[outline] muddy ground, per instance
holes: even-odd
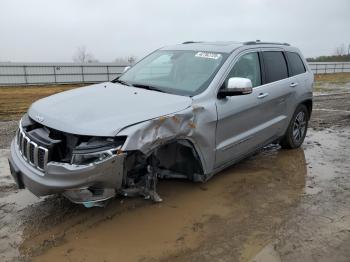
[[[159,181],[159,192],[165,202],[157,204],[141,199],[125,199],[120,197],[113,200],[104,208],[86,209],[59,196],[52,196],[40,199],[25,190],[17,190],[12,182],[6,161],[9,139],[16,127],[16,121],[0,123],[0,213],[0,261],[206,261],[254,261],[258,262],[297,261],[350,261],[350,93],[324,94],[315,98],[315,108],[308,134],[302,148],[294,150],[282,150],[277,146],[270,146],[258,154],[222,172],[205,184],[197,184],[186,181]]]

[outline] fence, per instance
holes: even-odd
[[[109,81],[114,79],[122,73],[126,65],[122,65],[110,63],[82,64],[72,63],[32,63],[28,64],[12,63],[0,63],[0,85],[6,86],[7,85],[22,85],[45,84],[91,83]]]
[[[309,62],[308,64],[311,70],[316,74],[320,74],[337,73],[350,72],[350,62]]]
[[[0,63],[0,85],[4,86],[17,85],[54,84],[90,83],[109,81],[120,75],[123,71],[126,65],[121,65],[113,63],[80,64],[74,63],[30,63],[26,64],[18,63]],[[350,72],[350,62],[329,62],[325,63],[321,62],[310,62],[309,65],[312,71],[317,74],[330,73]]]

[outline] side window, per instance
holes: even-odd
[[[291,67],[291,71],[293,76],[296,75],[301,74],[305,72],[306,72],[306,70],[303,62],[299,55],[296,53],[290,52],[286,52],[286,53],[290,67]]]
[[[227,84],[228,79],[232,77],[239,77],[251,79],[253,87],[255,87],[261,85],[261,78],[260,65],[258,53],[254,52],[255,53],[249,53],[242,56],[241,56],[232,69],[228,76],[226,80],[226,84]]]
[[[263,54],[264,65],[266,76],[266,82],[268,83],[280,80],[286,78],[288,78],[288,70],[285,58],[282,52],[278,51],[264,51]]]

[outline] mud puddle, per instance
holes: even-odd
[[[259,154],[222,172],[206,184],[197,184],[185,181],[160,181],[159,192],[165,202],[157,204],[141,199],[128,199],[116,198],[104,208],[85,209],[81,206],[72,204],[62,197],[54,196],[39,199],[24,190],[17,191],[11,185],[5,157],[9,150],[0,150],[0,261],[32,260],[37,261],[261,261],[309,261],[320,260],[332,257],[331,261],[349,261],[344,259],[350,257],[349,245],[350,241],[350,160],[350,130],[346,129],[335,130],[327,129],[321,131],[310,130],[302,149],[294,150],[281,150],[273,145]]]

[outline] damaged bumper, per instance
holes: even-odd
[[[124,160],[125,154],[114,155],[100,162],[87,165],[72,165],[67,163],[49,162],[46,167],[45,171],[41,171],[34,167],[25,160],[21,154],[14,138],[11,144],[11,154],[9,158],[11,173],[15,180],[19,188],[26,188],[37,196],[42,196],[59,193],[63,193],[68,198],[72,201],[78,203],[103,201],[114,196],[116,191],[121,189],[123,178]]]

